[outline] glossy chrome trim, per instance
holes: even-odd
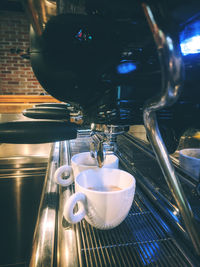
[[[105,139],[104,134],[103,132],[102,135],[98,134],[93,132],[91,135],[90,149],[90,153],[91,157],[93,157],[96,161],[96,165],[101,168],[103,167],[105,158],[106,157],[106,153],[104,147],[104,143]]]
[[[78,267],[78,256],[77,251],[75,225],[72,225],[67,222],[63,216],[63,211],[64,205],[67,200],[73,192],[72,189],[74,188],[70,186],[66,187],[62,187],[60,186],[59,191],[59,195],[60,197],[59,201],[58,222],[58,227],[57,248],[57,267],[64,267],[62,266],[71,267]],[[69,141],[63,141],[62,143],[61,141],[60,154],[60,165],[70,164],[70,160]]]
[[[183,78],[183,65],[179,50],[174,41],[157,23],[151,8],[147,4],[143,3],[142,6],[146,17],[154,38],[157,48],[161,66],[162,78],[162,89],[161,94],[149,100],[144,107],[143,115],[146,131],[163,173],[166,181],[177,204],[185,224],[188,234],[191,239],[197,254],[200,254],[200,238],[198,229],[195,223],[194,216],[191,209],[172,164],[167,150],[161,136],[159,129],[155,112],[176,102],[180,94]],[[166,26],[166,22],[161,24]]]
[[[29,267],[33,267],[46,266],[51,267],[55,266],[54,263],[54,253],[56,224],[58,204],[58,185],[54,182],[53,177],[55,171],[58,165],[59,157],[59,142],[55,142],[52,146],[46,175],[42,194],[35,231],[33,241],[31,258]]]
[[[116,143],[117,137],[119,134],[123,134],[124,132],[128,130],[129,126],[125,125],[121,126],[122,125],[112,125],[98,124],[92,123],[91,126],[91,136],[90,149],[90,153],[93,158],[95,158],[97,166],[101,168],[103,166],[106,156],[106,155],[115,153],[116,148]]]

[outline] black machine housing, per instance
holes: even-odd
[[[143,107],[146,101],[160,92],[162,84],[161,73],[161,68],[158,58],[156,47],[142,8],[142,1],[119,0],[101,1],[94,1],[86,0],[84,6],[84,13],[80,12],[77,2],[74,9],[66,9],[63,13],[51,18],[48,22],[42,35],[38,37],[32,30],[31,35],[31,61],[36,77],[47,92],[61,101],[68,102],[82,110],[84,115],[84,124],[93,123],[116,125],[130,125],[143,123]],[[200,77],[200,53],[194,54],[182,55],[185,71],[182,92],[177,102],[172,106],[157,112],[158,122],[162,136],[170,154],[176,150],[180,137],[187,128],[200,128],[200,91],[199,87]],[[167,25],[166,28],[173,33],[172,39],[179,45],[191,33],[193,24],[197,25],[200,20],[200,4],[196,1],[150,1],[151,7],[157,9],[160,16]]]

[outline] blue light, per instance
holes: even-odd
[[[148,266],[153,264],[156,265],[157,260],[162,257],[162,254],[160,252],[160,248],[159,244],[156,241],[152,242],[148,242],[139,244],[138,242],[139,247],[138,251],[140,255],[141,260],[143,261],[143,265],[148,265]]]
[[[180,45],[181,51],[184,56],[191,54],[199,54],[200,52],[200,21],[198,20],[187,25],[181,33],[180,36]]]
[[[117,67],[117,72],[120,74],[126,74],[131,72],[135,70],[136,70],[137,67],[135,63],[131,62],[126,62],[128,61],[120,63]]]
[[[185,41],[180,44],[181,48],[181,51],[183,55],[194,54],[200,53],[200,35],[196,35],[198,36],[195,36],[185,40]]]

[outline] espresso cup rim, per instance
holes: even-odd
[[[105,195],[110,194],[108,195],[113,194],[120,194],[118,193],[123,192],[131,190],[133,188],[135,188],[136,182],[136,180],[134,176],[128,172],[126,172],[126,171],[114,168],[110,169],[112,168],[104,168],[104,171],[109,170],[109,171],[114,170],[115,170],[128,174],[131,178],[132,176],[132,184],[130,186],[120,190],[116,191],[106,191],[106,192],[94,190],[88,189],[84,187],[77,182],[77,178],[84,172],[84,173],[89,171],[89,172],[93,171],[92,172],[96,170],[91,169],[85,170],[78,174],[78,175],[75,180],[75,184],[78,184],[79,187],[83,189],[87,192],[92,192],[96,194],[107,194]]]
[[[74,158],[78,157],[78,155],[82,154],[80,155],[86,154],[90,154],[90,152],[80,152],[82,153],[78,153],[72,156],[71,161],[73,163],[81,167],[89,167],[87,166],[91,167],[95,167],[94,168],[98,166],[92,165],[88,165],[80,164],[75,161],[74,162]],[[118,158],[116,155],[112,154],[110,155],[106,155],[106,157],[111,157],[111,156],[115,158],[116,161]],[[113,164],[115,161],[107,163],[105,165]]]

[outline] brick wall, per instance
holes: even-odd
[[[46,94],[34,75],[31,66],[29,59],[23,59],[19,54],[24,54],[29,47],[29,24],[25,15],[23,12],[0,11],[0,94],[14,94],[35,95]],[[16,49],[20,49],[24,51],[17,54]]]

